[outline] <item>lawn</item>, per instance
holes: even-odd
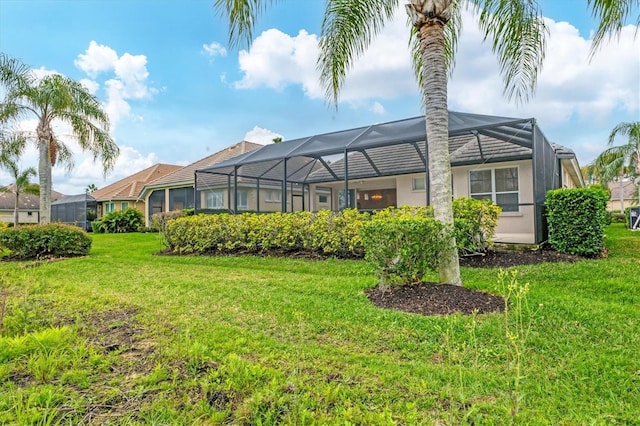
[[[515,298],[509,312],[470,316],[429,317],[375,308],[363,292],[377,284],[371,269],[363,261],[319,260],[248,257],[183,257],[155,255],[162,247],[157,234],[93,234],[93,248],[89,257],[49,262],[0,262],[0,424],[428,424],[595,424],[639,424],[640,402],[640,235],[613,224],[608,231],[609,258],[568,263],[543,264],[518,267],[517,284],[510,287],[512,293],[526,290],[519,310]],[[505,296],[509,283],[500,283],[498,270],[463,268],[464,285]]]

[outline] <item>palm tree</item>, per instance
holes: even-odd
[[[92,183],[86,186],[88,187],[85,188],[85,192],[89,194],[99,189],[98,188],[95,184],[94,184]]]
[[[15,160],[10,162],[5,162],[1,165],[10,172],[14,182],[13,184],[4,187],[0,187],[0,192],[11,193],[15,196],[14,207],[14,226],[18,226],[19,222],[19,206],[20,196],[23,194],[39,195],[39,185],[30,183],[30,178],[37,175],[36,171],[34,167],[30,167],[24,170],[20,170]]]
[[[52,178],[52,166],[59,162],[65,165],[68,171],[74,167],[72,152],[53,131],[56,124],[70,125],[72,136],[76,139],[82,150],[92,153],[95,160],[99,158],[103,165],[105,174],[112,168],[119,154],[119,148],[109,134],[109,119],[100,102],[79,83],[62,75],[56,74],[44,77],[39,81],[30,80],[27,84],[13,84],[8,86],[6,97],[0,107],[0,120],[17,119],[27,115],[34,115],[38,120],[34,140],[37,145],[39,153],[38,173],[40,184],[40,223],[45,224],[50,222]],[[10,70],[2,69],[1,74],[11,75]],[[1,68],[8,60],[4,58],[0,64]]]
[[[0,192],[13,194],[15,196],[14,205],[14,226],[18,226],[19,222],[19,203],[21,194],[26,194],[39,195],[39,186],[31,183],[30,178],[36,176],[36,171],[34,167],[30,167],[24,170],[20,170],[18,164],[19,155],[23,150],[27,140],[19,133],[4,134],[0,136],[0,167],[4,168],[9,171],[13,179],[13,184],[8,186],[0,187]]]
[[[422,90],[426,117],[426,131],[428,143],[428,164],[431,192],[430,196],[436,218],[446,224],[453,224],[451,173],[448,144],[447,73],[453,65],[457,37],[462,25],[460,11],[462,0],[407,0],[405,6],[411,24],[410,41],[413,50],[414,68]],[[526,100],[533,91],[543,61],[547,31],[536,0],[468,0],[478,13],[480,26],[486,38],[491,40],[494,52],[497,56],[505,85],[505,95],[516,100]],[[366,51],[373,39],[392,18],[399,5],[399,0],[327,0],[321,35],[318,65],[327,97],[337,106],[339,91],[353,62]],[[257,20],[271,2],[258,0],[214,0],[216,9],[229,19],[229,36],[231,47],[240,42],[250,43]],[[633,7],[640,0],[587,0],[587,4],[600,23],[594,45],[596,47],[606,35],[619,32]],[[461,284],[459,264],[455,241],[452,237],[439,267],[440,282]]]
[[[640,122],[624,122],[619,124],[611,131],[608,141],[608,148],[599,155],[594,162],[595,167],[601,171],[602,180],[605,184],[619,177],[621,184],[624,177],[634,178],[634,182],[638,188],[638,198],[640,201]],[[625,145],[614,146],[615,140],[618,136],[628,136],[628,141]]]

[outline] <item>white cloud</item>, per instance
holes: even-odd
[[[112,77],[103,82],[106,93],[106,109],[109,115],[113,129],[120,120],[131,116],[131,106],[129,101],[150,99],[158,90],[149,86],[147,81],[149,73],[146,67],[147,59],[145,55],[134,55],[127,53],[119,56],[115,50],[107,46],[99,45],[92,40],[84,54],[80,54],[73,64],[94,80],[84,79],[80,81],[95,94],[101,85],[96,80],[100,73],[112,73]]]
[[[118,56],[115,50],[107,46],[98,44],[92,40],[84,55],[80,54],[74,62],[75,66],[86,73],[92,78],[96,78],[99,73],[113,70],[118,59]]]
[[[369,107],[370,111],[376,114],[383,115],[386,111],[384,107],[381,103],[377,102],[375,102]]]
[[[619,38],[604,46],[591,62],[588,57],[591,41],[581,36],[576,28],[566,22],[547,21],[550,31],[545,62],[534,98],[527,104],[519,106],[505,98],[498,65],[489,43],[482,43],[483,37],[471,12],[463,9],[463,30],[456,59],[456,69],[449,85],[449,104],[452,109],[489,114],[536,117],[547,126],[559,125],[575,118],[585,123],[606,122],[618,111],[638,112],[640,100],[640,55],[640,38],[635,36],[637,28],[631,25],[624,27]],[[279,91],[290,85],[300,86],[307,97],[313,99],[324,99],[324,94],[316,67],[316,60],[318,56],[317,35],[301,31],[295,36],[289,36],[276,29],[270,29],[259,35],[248,50],[239,52],[239,63],[243,76],[234,86],[239,89],[271,88]],[[398,99],[419,91],[412,71],[407,43],[408,31],[404,12],[399,10],[394,19],[374,41],[365,55],[358,60],[350,71],[339,99],[355,108],[381,112],[380,99]]]
[[[209,56],[210,60],[213,61],[215,57],[222,56],[227,56],[227,51],[221,44],[216,42],[212,42],[212,43],[203,45],[201,52],[205,55]]]
[[[256,125],[253,129],[245,134],[244,139],[246,141],[252,142],[265,145],[273,142],[273,138],[281,137],[282,139],[282,135]]]
[[[100,87],[99,83],[93,80],[89,79],[82,79],[78,81],[93,95],[96,95]]]

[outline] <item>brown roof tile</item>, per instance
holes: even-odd
[[[215,153],[157,179],[147,184],[147,187],[159,187],[178,184],[193,184],[195,171],[218,163],[264,146],[256,143],[243,141],[223,149]]]
[[[98,201],[103,201],[117,199],[137,199],[141,191],[146,184],[182,168],[182,166],[163,164],[157,164],[139,172],[91,193],[91,196]]]

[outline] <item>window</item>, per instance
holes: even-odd
[[[426,188],[426,180],[424,176],[422,177],[414,177],[412,181],[412,190],[416,191],[419,190],[425,190]]]
[[[238,210],[247,210],[248,208],[248,192],[245,190],[238,190],[237,193],[237,198],[238,196],[237,202],[237,206]]]
[[[519,212],[519,194],[518,171],[518,167],[507,168],[470,171],[470,194],[472,198],[479,199],[490,199],[495,203],[501,207],[503,212]]]
[[[280,202],[281,200],[281,191],[277,190],[267,190],[269,191],[265,191],[265,201],[270,202]]]
[[[115,203],[111,202],[107,202],[109,203],[105,203],[105,211],[106,213],[110,213],[115,211]]]
[[[210,191],[206,193],[206,209],[219,209],[224,208],[224,191]]]
[[[123,211],[128,209],[129,207],[128,202],[121,202],[121,210]]]
[[[328,203],[328,196],[326,195],[318,195],[318,202],[321,203]]]

